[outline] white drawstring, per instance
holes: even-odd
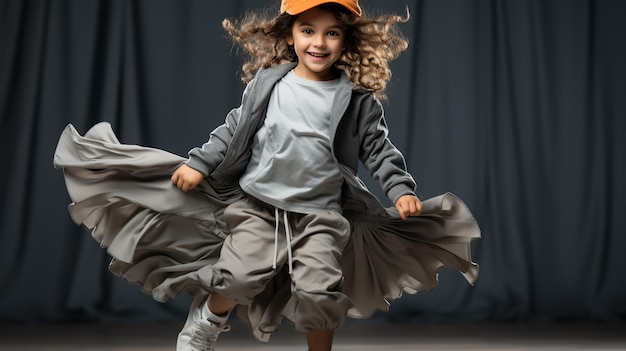
[[[275,208],[275,226],[274,245],[273,266],[272,266],[274,270],[277,268],[277,264],[278,246],[279,216],[279,212],[278,208]]]
[[[288,260],[289,274],[292,274],[293,268],[292,256],[291,243],[292,236],[291,229],[289,225],[287,211],[283,211],[283,219],[285,230],[286,245],[288,256]],[[279,209],[275,207],[275,225],[274,246],[273,269],[277,269],[278,244],[279,220]]]
[[[288,258],[289,273],[291,276],[293,269],[292,257],[291,242],[292,237],[291,230],[288,220],[288,216],[286,211],[283,211],[283,219],[285,227],[286,243]]]

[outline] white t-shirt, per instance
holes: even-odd
[[[240,180],[240,185],[245,192],[278,208],[292,212],[309,213],[321,210],[332,210],[341,213],[341,186],[344,180],[333,159],[330,143],[331,109],[339,79],[328,81],[312,81],[298,77],[292,70],[275,85],[271,95],[264,124],[255,136],[251,159],[243,176]]]

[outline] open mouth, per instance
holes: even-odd
[[[316,58],[324,58],[328,56],[329,56],[329,54],[313,53],[311,52],[307,53],[311,56],[315,57]]]

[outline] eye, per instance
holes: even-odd
[[[302,33],[309,35],[313,33],[313,31],[312,30],[307,28],[308,29],[302,29]]]
[[[329,36],[333,37],[337,37],[341,36],[341,33],[337,31],[330,31],[326,34]]]

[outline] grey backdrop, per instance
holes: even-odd
[[[391,65],[394,72],[385,106],[393,140],[406,156],[423,198],[450,191],[464,198],[482,226],[483,239],[474,244],[473,256],[481,266],[481,276],[473,288],[457,273],[442,269],[438,288],[395,300],[389,313],[376,316],[392,320],[443,321],[524,320],[624,320],[626,313],[626,235],[624,217],[626,206],[626,140],[626,0],[362,0],[362,4],[368,13],[412,11],[412,21],[401,26],[410,41],[410,49]],[[0,322],[30,322],[131,320],[136,321],[184,320],[189,300],[186,296],[162,305],[106,271],[109,258],[85,230],[71,222],[67,211],[68,199],[61,172],[52,168],[52,157],[59,133],[70,122],[82,132],[97,121],[111,121],[122,142],[155,146],[184,156],[189,148],[201,144],[231,108],[238,105],[243,87],[238,77],[241,60],[221,29],[221,19],[237,17],[247,9],[265,7],[268,1],[150,0],[0,0],[0,155],[4,170],[0,174]],[[279,0],[270,1],[275,10]]]

